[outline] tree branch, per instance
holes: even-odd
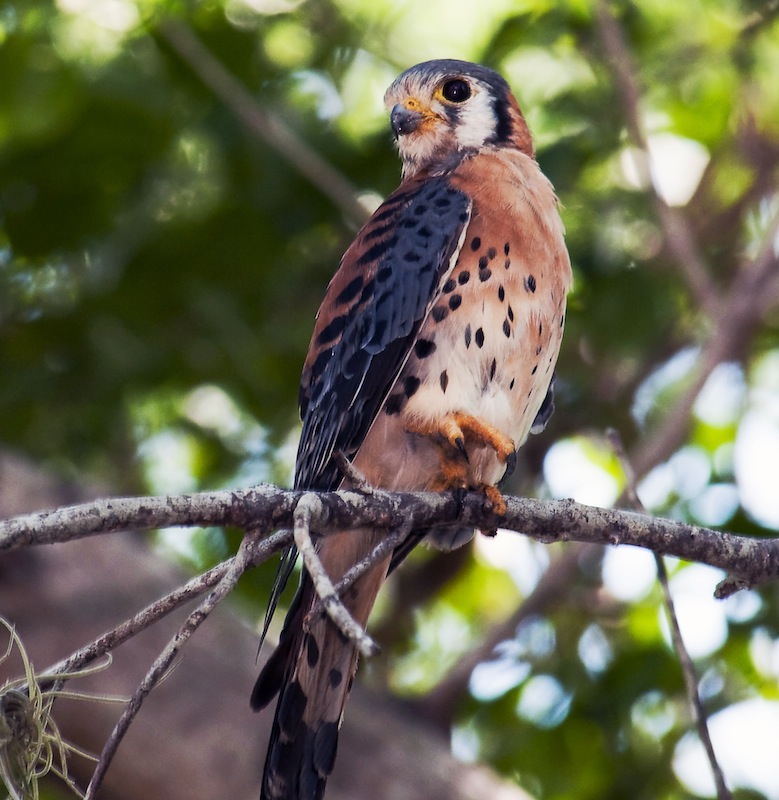
[[[452,493],[393,493],[377,490],[371,495],[350,491],[319,493],[317,507],[310,509],[310,529],[319,535],[364,526],[390,530],[406,525],[414,529],[456,524],[487,530],[498,527],[524,534],[543,543],[566,541],[615,545],[628,544],[720,568],[739,578],[743,585],[755,585],[779,577],[779,538],[752,538],[622,510],[597,508],[570,501],[548,501],[507,496],[507,514],[497,517],[481,492],[472,492],[460,497]],[[254,488],[169,497],[148,497],[105,500],[35,514],[25,515],[0,522],[0,553],[28,545],[48,544],[123,530],[144,530],[172,526],[229,525],[258,532],[254,536],[266,536],[272,529],[294,527],[295,509],[304,493],[265,485]],[[261,557],[255,557],[253,564],[290,542],[288,536],[274,537],[272,547],[265,539]]]
[[[364,224],[369,215],[369,210],[359,202],[357,190],[345,177],[313,149],[274,113],[261,108],[253,96],[207,49],[192,30],[183,23],[168,19],[158,29],[165,40],[220,100],[252,132],[283,156],[295,169],[328,198],[356,225]]]

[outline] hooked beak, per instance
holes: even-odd
[[[393,132],[395,138],[411,133],[417,130],[424,119],[424,115],[418,111],[410,109],[401,104],[397,104],[391,109],[390,121]]]

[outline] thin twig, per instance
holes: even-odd
[[[710,270],[702,256],[689,223],[685,217],[667,204],[659,193],[648,168],[650,156],[647,138],[641,118],[640,105],[641,93],[632,57],[627,46],[621,26],[608,7],[606,0],[599,0],[596,5],[596,13],[600,38],[617,88],[628,133],[635,147],[642,153],[645,163],[636,165],[642,173],[642,180],[651,190],[651,197],[658,220],[663,230],[665,243],[680,270],[684,273],[689,287],[700,306],[713,319],[719,307],[719,292],[710,277]]]
[[[72,673],[115,649],[119,646],[186,603],[201,595],[210,588],[219,583],[233,566],[236,557],[231,557],[201,574],[194,577],[182,586],[148,605],[129,619],[77,650],[69,656],[46,669],[43,674],[48,678],[55,676],[64,679],[75,677]],[[286,545],[291,540],[291,531],[279,531],[267,538],[253,542],[250,565],[258,563]]]
[[[94,800],[109,766],[124,736],[147,696],[168,671],[174,659],[184,645],[217,606],[234,588],[241,575],[251,565],[250,551],[253,545],[251,538],[247,536],[243,540],[225,575],[214,589],[190,616],[154,662],[129,702],[105,744],[98,763],[85,795],[85,800]]]
[[[183,23],[169,19],[160,25],[159,30],[162,37],[226,106],[253,132],[279,153],[313,185],[327,197],[356,225],[362,225],[371,213],[359,202],[357,190],[345,177],[311,147],[275,114],[260,107],[253,95],[214,57],[191,29]]]
[[[686,691],[699,737],[705,749],[716,785],[718,800],[732,800],[732,795],[727,785],[710,737],[706,713],[699,692],[696,670],[683,639],[670,588],[667,570],[662,555],[654,554],[658,577],[663,593],[673,647],[679,660],[684,680]],[[645,509],[637,493],[637,479],[626,453],[622,439],[618,431],[610,428],[607,433],[610,442],[622,466],[626,482],[625,494],[637,512],[645,513]]]
[[[475,647],[463,655],[443,678],[417,702],[422,712],[420,716],[448,733],[452,722],[452,716],[458,705],[457,701],[467,692],[473,670],[481,663],[489,661],[495,657],[495,649],[500,643],[514,638],[521,623],[529,617],[546,613],[556,606],[567,601],[567,592],[574,583],[582,557],[592,546],[576,544],[560,551],[541,576],[533,589],[510,616],[487,631],[484,639]]]
[[[309,493],[302,497],[295,512],[293,534],[296,546],[302,557],[306,568],[312,580],[316,592],[327,614],[337,627],[359,650],[366,657],[374,655],[380,651],[378,646],[350,614],[341,601],[317,554],[310,535],[311,518],[321,514],[321,502],[317,494]]]
[[[333,453],[332,458],[345,478],[347,478],[351,486],[356,490],[367,495],[373,494],[374,489],[370,484],[367,479],[354,465],[346,456],[342,451],[338,450]]]
[[[389,554],[406,539],[410,532],[410,525],[404,524],[392,532],[385,538],[380,541],[369,554],[348,570],[340,580],[334,586],[335,595],[340,598],[356,581],[360,577],[383,558]],[[324,601],[320,597],[306,616],[304,625],[309,626],[316,617],[320,615],[325,609]]]

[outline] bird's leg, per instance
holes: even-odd
[[[460,437],[464,434],[469,438],[484,446],[492,447],[500,461],[507,464],[516,457],[515,445],[512,439],[494,427],[475,416],[462,412],[456,411],[447,415],[442,424],[457,428],[460,432]]]
[[[506,513],[506,504],[499,490],[491,484],[483,484],[477,487],[472,486],[469,479],[468,456],[466,441],[492,448],[499,460],[507,465],[508,470],[512,470],[516,461],[516,450],[513,440],[488,423],[470,414],[459,411],[455,411],[434,422],[420,422],[407,428],[411,432],[429,438],[436,444],[439,454],[443,488],[477,488],[484,492],[494,512],[500,516]],[[452,449],[456,450],[460,457],[453,457]]]

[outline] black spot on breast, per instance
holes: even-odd
[[[436,306],[432,311],[432,316],[436,323],[443,321],[447,317],[449,312],[447,308],[442,306]]]
[[[343,315],[335,318],[327,325],[322,329],[317,338],[317,344],[321,346],[331,342],[338,338],[345,328],[348,320],[347,316]]]
[[[314,668],[318,662],[320,654],[319,648],[316,641],[312,635],[307,636],[306,646],[307,660],[309,667]]]
[[[512,390],[513,390],[515,384],[515,380],[516,379],[512,378],[509,384],[509,389]]]
[[[538,345],[536,349],[535,354],[538,355],[540,354],[543,348],[543,346],[542,345]]]
[[[508,256],[510,251],[510,243],[506,242],[503,249],[506,256]]]
[[[560,319],[560,327],[563,327],[565,319],[565,315],[562,315]]]
[[[493,359],[491,365],[490,370],[490,374],[489,376],[490,380],[493,380],[495,376],[497,366],[496,359]]]
[[[402,257],[405,262],[410,263],[418,263],[422,259],[421,255],[417,252],[413,250],[408,250]]]
[[[449,307],[453,312],[461,305],[462,299],[461,295],[455,294],[450,297],[449,302]]]
[[[479,277],[480,281],[485,282],[491,277],[491,271],[489,268],[479,269]]]
[[[414,211],[415,215],[420,216],[426,214],[428,210],[428,206],[424,203],[421,203],[415,206]]]
[[[363,277],[358,275],[342,290],[336,298],[336,304],[342,305],[351,302],[358,294],[361,290],[364,282]]]
[[[505,290],[503,285],[501,284],[498,290],[498,297],[500,302],[503,302],[505,298]]]
[[[343,676],[341,671],[334,668],[329,671],[328,676],[328,682],[332,688],[337,688],[340,684],[342,682]]]
[[[468,324],[465,329],[464,333],[465,345],[467,350],[470,346],[472,334],[470,324]]]
[[[507,310],[507,314],[509,321],[513,322],[514,320],[514,313],[512,308],[510,304]]]
[[[481,327],[476,330],[474,338],[476,343],[479,348],[482,348],[484,341],[484,333]]]
[[[450,278],[445,283],[442,288],[442,293],[448,293],[452,292],[455,288],[457,284],[454,280]]]
[[[413,375],[407,377],[404,381],[404,391],[405,395],[409,398],[413,396],[418,389],[420,385],[420,379]]]
[[[543,327],[543,323],[539,321],[538,334],[540,336],[542,335]]]
[[[392,275],[392,271],[391,267],[384,267],[376,274],[376,281],[379,283],[383,283],[390,279]]]
[[[531,372],[531,375],[535,375],[537,371],[538,367],[537,363],[533,368]]]
[[[481,240],[478,236],[473,238],[470,245],[473,252],[478,251],[481,246]]]
[[[458,282],[461,286],[467,284],[470,278],[470,272],[463,270],[458,276]]]
[[[496,258],[497,252],[496,248],[492,247],[490,247],[487,252],[487,257],[488,255],[489,260],[492,260]]]
[[[528,292],[533,293],[536,291],[536,281],[535,276],[531,275],[524,279],[524,287]]]
[[[415,342],[414,349],[415,354],[419,359],[423,359],[431,355],[436,349],[436,345],[434,341],[426,339],[419,339]]]
[[[447,371],[443,370],[439,377],[439,381],[442,392],[445,393],[447,389],[449,381]]]
[[[510,259],[507,258],[504,263],[504,267],[507,271],[510,267],[510,263],[511,265]]]
[[[507,338],[509,338],[511,334],[511,327],[509,322],[508,319],[505,319],[502,327],[504,334]]]
[[[396,415],[402,410],[405,398],[401,395],[397,394],[393,394],[388,397],[385,406],[385,411],[387,415]]]
[[[479,270],[483,270],[487,268],[489,262],[487,257],[486,256],[481,256],[478,263]]]

